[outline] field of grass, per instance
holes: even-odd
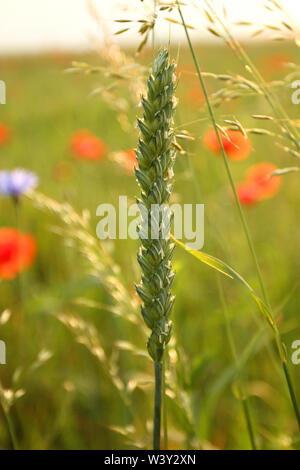
[[[10,408],[9,415],[20,449],[134,449],[151,447],[153,384],[153,366],[146,353],[146,336],[133,284],[141,279],[136,257],[139,241],[121,240],[102,242],[105,252],[98,250],[105,269],[97,276],[97,256],[92,260],[78,254],[82,250],[72,221],[41,209],[27,197],[21,199],[17,222],[12,200],[0,197],[0,224],[4,227],[14,227],[35,237],[38,245],[37,257],[31,268],[15,279],[0,282],[0,312],[9,309],[12,317],[0,329],[0,339],[6,342],[8,364],[0,366],[0,382],[4,390],[24,390],[24,394]],[[176,302],[172,315],[175,342],[171,342],[167,378],[167,406],[170,449],[196,448],[250,449],[248,432],[237,390],[236,373],[228,338],[228,322],[235,341],[258,447],[262,449],[283,449],[300,448],[297,424],[277,355],[273,335],[247,290],[234,280],[224,278],[177,246],[174,257]],[[135,120],[141,109],[132,106],[125,111],[130,127],[122,126],[113,102],[91,93],[102,80],[101,74],[63,73],[74,59],[96,65],[100,62],[96,55],[87,57],[58,55],[1,59],[1,79],[7,83],[7,104],[0,107],[0,120],[12,129],[11,141],[0,148],[0,169],[26,168],[37,173],[39,180],[38,191],[61,203],[68,202],[78,212],[87,209],[90,213],[91,235],[96,236],[96,207],[102,203],[118,204],[118,195],[126,195],[133,203],[139,191],[133,174],[127,172],[110,157],[112,153],[136,147],[138,136]],[[178,141],[188,153],[177,155],[173,200],[182,203],[205,203],[205,238],[204,251],[221,259],[238,271],[260,295],[260,288],[226,175],[222,158],[203,148],[203,135],[211,125],[188,51],[181,48],[179,56],[178,108],[174,127],[188,130],[196,139],[192,141]],[[291,363],[292,342],[300,338],[299,256],[299,177],[296,172],[283,176],[280,191],[273,197],[245,209],[260,264],[286,350],[288,363],[298,400],[300,403],[300,367]],[[253,147],[251,155],[241,162],[229,161],[235,182],[243,181],[246,170],[255,163],[270,162],[280,168],[295,166],[295,160],[278,146],[273,136],[249,134]],[[238,118],[245,128],[263,127],[276,132],[273,122],[261,122],[250,116],[272,114],[262,96],[253,95],[224,103],[216,109],[219,124]],[[281,56],[295,62],[295,46],[259,46],[246,48],[267,80],[277,80],[286,73],[278,64]],[[95,162],[77,160],[72,157],[69,146],[70,137],[79,129],[88,129],[108,145],[108,157]],[[244,73],[230,51],[222,47],[198,45],[197,56],[203,71],[217,73]],[[297,117],[299,108],[291,103],[291,89],[280,89],[280,98],[290,117]],[[11,448],[5,415],[1,408],[0,419],[0,448]],[[112,295],[106,283],[113,282],[127,294],[122,298]],[[229,319],[226,323],[218,289],[221,280]],[[207,77],[210,94],[223,86],[220,82]],[[148,67],[151,61],[151,54],[146,52],[138,59]],[[119,96],[127,98],[127,83],[121,80]],[[110,256],[116,266],[109,272],[106,256]],[[58,232],[63,228],[73,233],[68,237]],[[178,53],[175,49],[171,55],[174,60]]]

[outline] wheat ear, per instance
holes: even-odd
[[[147,343],[148,351],[154,362],[155,372],[154,442],[154,448],[159,450],[160,442],[160,426],[161,412],[162,362],[164,350],[170,339],[172,328],[169,318],[174,302],[174,298],[171,294],[171,288],[175,274],[172,270],[171,261],[174,249],[169,237],[165,237],[160,213],[159,220],[154,220],[154,215],[152,209],[156,204],[162,207],[168,204],[173,186],[170,181],[173,175],[173,167],[175,160],[175,151],[172,145],[174,137],[172,128],[175,105],[175,65],[170,65],[167,51],[163,50],[158,55],[154,62],[151,74],[147,83],[147,97],[142,97],[143,119],[138,119],[138,125],[141,133],[136,154],[139,167],[135,171],[137,180],[141,189],[141,198],[137,202],[141,208],[142,218],[146,211],[147,215],[146,228],[146,236],[139,225],[138,232],[142,245],[137,256],[142,272],[142,279],[136,290],[142,301],[141,313],[146,324],[152,331]],[[154,222],[158,228],[158,236],[154,240],[151,236],[151,228]]]

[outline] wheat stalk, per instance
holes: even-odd
[[[154,362],[155,374],[155,399],[153,444],[155,449],[160,449],[160,431],[162,384],[162,361],[165,348],[170,339],[172,327],[169,317],[175,300],[170,291],[174,278],[171,265],[171,259],[174,247],[169,238],[165,238],[162,227],[161,216],[157,222],[151,208],[156,204],[161,207],[169,202],[172,190],[170,181],[175,158],[175,151],[172,146],[174,136],[172,128],[175,104],[174,95],[175,88],[174,73],[175,67],[169,63],[167,50],[162,50],[154,62],[152,71],[147,84],[147,97],[142,99],[143,119],[137,119],[141,134],[136,154],[139,168],[135,170],[137,180],[141,189],[141,198],[138,202],[143,214],[145,208],[147,212],[146,230],[147,238],[143,236],[142,225],[138,229],[142,245],[138,254],[138,261],[142,270],[142,282],[135,287],[142,301],[141,313],[146,324],[152,331],[147,343],[148,351]],[[157,239],[151,239],[151,229],[153,222],[158,223],[159,230]]]

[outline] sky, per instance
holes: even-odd
[[[123,28],[126,24],[116,24],[113,19],[132,18],[143,18],[152,12],[153,0],[80,0],[0,0],[0,54],[9,53],[21,53],[41,51],[66,50],[80,50],[93,49],[96,40],[103,41],[103,32],[91,14],[89,5],[94,4],[95,8],[106,26],[106,35]],[[263,6],[268,0],[213,0],[218,9],[224,3],[228,10],[228,16],[231,21],[252,20],[262,24],[268,24],[280,21],[279,17],[269,12]],[[182,35],[181,28],[166,21],[159,21],[157,28],[157,34],[158,40],[168,40],[170,29],[173,40],[180,42]],[[198,27],[201,31],[193,33],[194,39],[207,39],[211,36],[206,33],[203,23],[203,14],[195,14],[195,10],[191,10],[187,8],[184,12],[188,23]],[[300,25],[300,0],[279,0],[296,24]],[[137,28],[114,38],[129,44],[137,44]],[[247,27],[238,27],[236,34],[241,36]],[[126,14],[121,6],[128,5],[130,9]],[[178,20],[178,15],[165,15]],[[199,4],[201,0],[193,0]]]

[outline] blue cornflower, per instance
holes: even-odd
[[[36,174],[21,168],[18,168],[12,171],[0,171],[0,193],[4,196],[12,196],[17,198],[28,191],[35,188],[38,183],[38,178]]]

